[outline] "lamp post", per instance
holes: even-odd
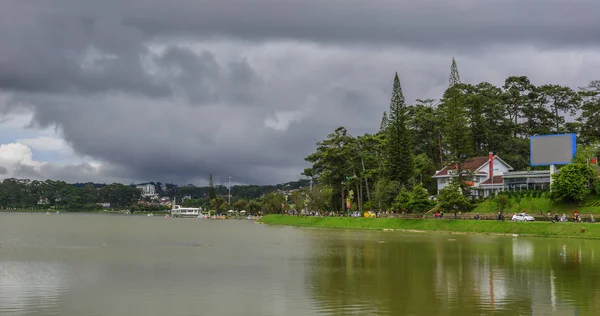
[[[231,178],[233,177],[229,176],[228,179],[229,180],[228,187],[229,190],[228,195],[228,204],[231,205]]]

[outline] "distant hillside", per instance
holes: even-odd
[[[297,181],[293,181],[275,185],[233,185],[231,188],[232,197],[246,199],[256,199],[267,193],[278,190],[294,190],[310,186],[310,180],[302,179]],[[130,184],[133,186],[144,184],[151,184],[155,185],[157,193],[161,195],[173,197],[190,196],[194,199],[208,197],[209,186],[204,186],[200,187],[192,185],[187,185],[181,186],[170,183],[154,182],[145,182],[137,184]],[[228,192],[227,186],[223,185],[215,185],[216,195],[227,196]],[[87,186],[90,183],[73,183],[72,185],[79,188]],[[101,188],[107,185],[103,183],[91,183],[96,188]],[[316,184],[315,179],[312,184]]]

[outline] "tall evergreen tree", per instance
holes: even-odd
[[[461,83],[457,65],[455,59],[453,58],[452,57],[451,70],[449,78],[450,87],[452,87],[460,83]]]
[[[408,118],[408,109],[406,105],[399,79],[397,72],[394,77],[393,90],[389,112],[388,123],[386,128],[387,168],[391,179],[399,181],[401,185],[408,186],[411,179],[414,174],[412,156],[413,149],[410,132],[408,128],[409,121]]]
[[[444,94],[442,101],[442,107],[444,122],[444,138],[446,146],[452,160],[459,165],[459,170],[462,170],[462,163],[471,156],[472,143],[471,139],[470,126],[468,119],[468,113],[465,104],[465,100],[464,85],[460,84],[460,79],[457,66],[454,58],[452,62],[450,78],[450,85]]]
[[[209,176],[209,199],[212,200],[216,198],[216,190],[215,190],[213,181],[212,172]]]
[[[380,131],[385,131],[388,124],[388,117],[386,112],[384,110],[380,125]]]

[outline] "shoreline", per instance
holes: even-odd
[[[600,225],[593,223],[577,223],[569,222],[563,223],[541,222],[515,222],[507,221],[501,222],[489,220],[449,220],[378,218],[318,217],[301,217],[285,215],[265,215],[258,222],[263,224],[279,226],[305,227],[334,229],[369,230],[392,232],[450,234],[501,236],[543,237],[560,238],[593,239],[600,239]]]
[[[108,214],[123,215],[127,215],[124,210],[115,211],[97,210],[21,210],[23,209],[16,210],[12,210],[0,209],[0,213],[8,214],[12,213],[17,214],[17,213],[26,214],[44,214],[48,212],[52,215],[56,215],[57,211],[61,213],[68,214]],[[132,215],[144,214],[148,214],[141,212],[137,212]]]

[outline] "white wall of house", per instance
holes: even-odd
[[[493,169],[494,167],[493,173],[495,176],[500,175],[506,174],[509,170],[508,166],[507,166],[496,157],[494,158],[494,162]],[[489,173],[489,162],[486,162],[482,167],[477,170],[488,173]],[[488,176],[487,175],[484,181],[488,179],[490,177]]]
[[[449,177],[440,177],[442,178],[437,178],[437,191],[439,195],[440,190],[444,188],[451,180],[451,178]]]

